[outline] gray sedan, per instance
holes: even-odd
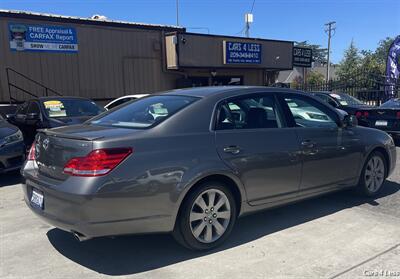
[[[84,124],[41,131],[37,136],[22,173],[26,180],[24,187],[26,204],[39,216],[49,223],[61,229],[72,232],[80,241],[95,237],[139,233],[171,232],[180,243],[189,248],[199,250],[214,248],[227,239],[238,217],[248,213],[285,204],[338,190],[354,187],[363,195],[374,196],[382,189],[385,180],[395,167],[395,148],[392,138],[382,131],[356,126],[356,118],[342,114],[308,94],[286,89],[258,87],[210,87],[164,92],[133,101],[97,116]]]

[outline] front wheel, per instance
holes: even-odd
[[[382,188],[384,182],[386,178],[387,170],[385,159],[382,153],[378,151],[374,151],[368,158],[364,166],[361,174],[360,181],[358,187],[359,192],[367,196],[371,197],[377,195]]]
[[[214,248],[221,244],[230,234],[235,223],[237,214],[237,207],[233,195],[225,185],[218,182],[206,182],[201,185],[186,198],[181,209],[174,232],[174,235],[178,242],[190,249],[197,250],[206,250]]]

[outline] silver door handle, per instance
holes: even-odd
[[[226,153],[230,153],[235,155],[240,153],[241,150],[240,149],[238,146],[230,146],[226,147],[222,150]]]

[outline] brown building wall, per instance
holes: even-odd
[[[159,30],[143,30],[139,28],[120,28],[67,23],[55,23],[50,21],[6,18],[0,18],[0,101],[9,101],[6,71],[7,67],[25,75],[34,80],[64,95],[71,95],[101,99],[108,99],[118,97],[127,94],[143,93],[174,88],[176,79],[179,75],[164,72],[163,51],[162,43],[165,31]],[[25,51],[11,51],[9,45],[8,22],[45,25],[65,25],[76,29],[78,41],[78,53],[41,52]],[[10,72],[10,80],[20,87],[38,95],[43,95],[43,88],[25,79],[14,73]],[[24,94],[20,94],[21,90],[12,89],[19,99],[24,99]]]
[[[234,76],[241,77],[244,85],[264,85],[266,68],[274,69],[291,68],[292,42],[255,40],[263,45],[262,65],[239,66],[223,65],[222,39],[244,41],[248,39],[185,33],[183,29],[159,26],[153,27],[145,25],[122,24],[110,22],[97,23],[91,20],[60,18],[48,16],[34,16],[0,12],[0,103],[9,101],[8,80],[20,88],[39,96],[45,96],[44,88],[13,72],[9,72],[9,79],[7,79],[6,68],[10,68],[66,96],[80,96],[95,99],[111,99],[129,94],[148,93],[176,88],[180,80],[190,77],[208,77],[210,82],[207,84],[212,85],[212,75],[216,73],[217,77],[227,77]],[[19,51],[11,51],[9,44],[9,23],[74,27],[77,32],[78,52],[74,53]],[[187,39],[184,46],[179,38],[179,51],[169,54],[169,62],[178,61],[178,70],[167,70],[167,48],[174,48],[174,42],[165,38],[166,34],[175,34],[176,31]],[[31,97],[26,94],[22,94],[20,89],[11,88],[12,96],[21,102]],[[51,91],[48,95],[55,95]]]

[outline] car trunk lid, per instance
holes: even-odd
[[[65,180],[69,175],[64,173],[64,167],[69,160],[76,157],[83,157],[90,153],[94,148],[94,141],[113,137],[126,135],[135,132],[129,129],[125,129],[86,125],[80,125],[78,126],[70,126],[47,130],[41,130],[36,137],[35,148],[35,159],[37,163],[39,173],[52,178],[61,180]]]

